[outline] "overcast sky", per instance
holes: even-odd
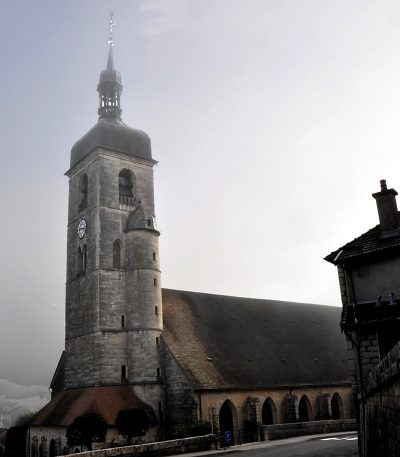
[[[386,178],[390,187],[400,189],[400,5],[399,1],[335,0],[120,0],[116,1],[96,0],[14,0],[2,2],[0,37],[1,72],[0,149],[1,240],[0,273],[0,376],[21,383],[49,383],[63,348],[67,198],[67,171],[71,146],[97,121],[97,86],[99,74],[106,64],[109,9],[115,11],[115,65],[122,75],[124,90],[122,96],[123,120],[129,125],[146,131],[151,137],[154,158],[159,161],[155,175],[156,208],[161,247],[162,283],[164,287],[232,295],[341,305],[335,268],[323,260],[323,256],[379,223],[372,193],[379,190],[379,179]]]

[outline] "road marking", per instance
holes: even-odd
[[[337,441],[341,440],[345,440],[350,441],[359,439],[356,437],[330,437],[332,438],[327,438],[321,439],[322,441],[337,440]]]

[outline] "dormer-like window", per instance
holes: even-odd
[[[86,174],[83,174],[80,180],[79,185],[79,194],[80,198],[79,207],[79,211],[81,211],[87,207],[87,203],[88,183],[88,178]]]
[[[127,169],[123,169],[119,174],[119,199],[121,203],[130,204],[134,204],[133,200],[135,196],[136,189],[135,176],[131,171]]]
[[[156,228],[155,227],[154,218],[151,216],[146,219],[146,227],[152,229]]]
[[[119,240],[116,240],[113,244],[113,268],[121,268],[121,244]]]

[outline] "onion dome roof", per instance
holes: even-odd
[[[148,160],[152,160],[150,137],[143,131],[128,127],[121,119],[120,96],[122,92],[121,77],[120,73],[115,70],[113,60],[112,43],[109,47],[107,65],[106,69],[101,72],[98,86],[99,98],[100,103],[98,111],[99,117],[97,124],[93,127],[80,139],[72,146],[70,166],[72,168],[89,154],[97,147],[123,153],[140,158]]]
[[[152,160],[150,137],[143,131],[128,127],[123,122],[116,119],[100,119],[95,126],[86,133],[81,139],[76,142],[71,151],[71,161],[70,166],[71,168],[79,162],[97,147],[112,150],[148,160]]]

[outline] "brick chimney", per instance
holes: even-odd
[[[376,200],[380,223],[381,232],[383,237],[393,236],[400,233],[400,223],[396,200],[396,196],[398,193],[393,189],[387,189],[386,180],[381,180],[380,183],[381,187],[381,191],[373,194],[372,195]]]

